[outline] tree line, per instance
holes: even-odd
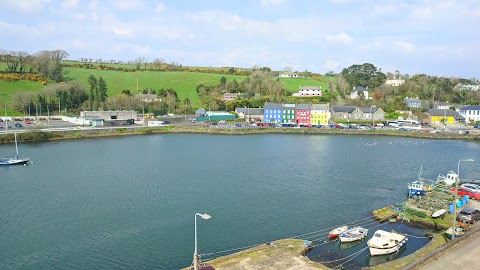
[[[41,73],[44,77],[56,82],[60,82],[63,80],[62,67],[62,61],[66,59],[69,55],[66,51],[60,50],[52,50],[54,51],[43,50],[33,54],[30,54],[24,51],[7,51],[0,48],[0,62],[6,64],[6,73],[16,73],[20,74],[31,73]]]

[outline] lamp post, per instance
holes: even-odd
[[[458,187],[458,183],[460,180],[459,176],[460,162],[464,161],[467,162],[472,162],[475,160],[471,159],[460,159],[459,161],[458,159],[457,170],[457,181],[455,181],[455,196],[454,203],[453,222],[453,226],[452,237],[452,241],[455,237],[455,230],[456,212],[457,204],[456,206],[457,201]]]
[[[372,119],[372,128],[375,126],[374,121],[374,116],[372,112],[372,108],[376,108],[376,105],[372,105],[371,107],[370,105],[370,112]]]
[[[202,214],[196,213],[195,216],[195,248],[193,258],[194,256],[194,270],[198,270],[199,268],[198,261],[197,244],[197,216],[201,217],[202,219],[207,220],[211,219],[211,216],[206,213]]]

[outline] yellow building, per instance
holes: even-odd
[[[313,125],[326,125],[329,123],[330,117],[329,104],[313,104],[311,105],[310,124]]]
[[[430,119],[431,123],[443,123],[448,124],[455,123],[456,119],[459,119],[461,116],[455,111],[448,109],[430,109],[428,113],[430,114]]]

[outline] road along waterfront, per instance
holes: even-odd
[[[103,138],[37,143],[21,143],[21,150],[35,161],[31,166],[1,168],[2,188],[0,192],[2,203],[0,227],[3,239],[0,243],[0,269],[63,269],[67,268],[88,269],[103,267],[107,269],[131,269],[136,268],[177,269],[191,264],[193,251],[193,214],[206,212],[212,215],[212,219],[198,224],[198,245],[200,254],[216,253],[210,256],[228,255],[228,250],[260,244],[316,231],[368,217],[372,210],[406,199],[406,183],[416,179],[420,165],[424,168],[424,177],[432,178],[455,167],[457,159],[468,158],[480,160],[480,144],[474,141],[436,140],[379,136],[357,136],[310,134],[265,134],[246,136],[231,136],[196,134],[161,134],[157,135]],[[478,166],[473,165],[462,168],[462,175],[468,178],[476,175]],[[0,145],[0,153],[10,153],[12,145]]]

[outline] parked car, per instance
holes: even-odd
[[[474,125],[474,128],[480,129],[480,125]]]
[[[19,123],[15,123],[15,127],[24,127]]]
[[[461,196],[465,196],[465,195],[472,199],[476,200],[480,200],[480,193],[474,192],[473,193],[470,189],[463,187],[459,187],[457,193],[457,194]],[[452,187],[452,191],[454,191],[457,189],[453,188]]]
[[[462,221],[467,222],[472,224],[474,223],[478,220],[480,220],[480,210],[479,210],[472,208],[465,208],[461,210],[456,219],[459,221]]]
[[[236,123],[235,126],[238,127],[242,127],[242,124],[238,123]]]
[[[221,124],[225,123],[225,120],[221,120],[217,123],[221,123]]]
[[[480,193],[480,186],[475,184],[467,183],[465,183],[460,186],[468,189],[473,192],[478,193]]]
[[[25,124],[30,124],[32,123],[28,120],[25,120]]]
[[[3,122],[4,121],[1,117],[0,120],[0,122]]]

